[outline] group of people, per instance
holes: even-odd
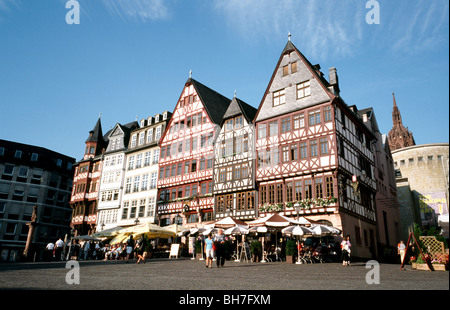
[[[64,241],[62,241],[60,237],[55,243],[49,242],[46,247],[44,253],[44,260],[47,261],[52,261],[54,260],[59,261],[63,260],[62,254],[64,249]]]
[[[217,267],[224,267],[225,259],[225,238],[223,234],[223,230],[218,228],[218,232],[214,236],[210,233],[205,240],[205,244],[204,248],[206,259],[206,268],[212,268],[212,261],[216,255],[216,261]]]
[[[120,243],[113,245],[106,244],[102,250],[104,254],[104,260],[117,260],[122,259],[128,264],[130,257],[134,256],[137,260],[136,263],[138,264],[141,262],[145,263],[146,262],[151,245],[146,235],[144,233],[137,241],[137,242],[133,239],[133,235],[130,235],[125,242]]]

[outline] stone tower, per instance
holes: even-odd
[[[392,111],[393,127],[389,132],[388,137],[389,146],[392,151],[398,149],[406,147],[416,145],[412,134],[402,123],[401,115],[399,110],[396,104],[395,96],[393,92],[393,113]]]

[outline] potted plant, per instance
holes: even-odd
[[[285,252],[286,250],[286,262],[289,263],[293,263],[295,262],[296,246],[296,242],[293,240],[288,240],[286,243]]]
[[[258,262],[260,257],[262,253],[262,246],[260,241],[254,241],[250,244],[250,248],[252,255],[252,261],[257,262]]]

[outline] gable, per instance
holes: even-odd
[[[309,107],[332,100],[334,96],[327,88],[328,84],[318,71],[293,45],[289,40],[278,62],[260,105],[255,120],[256,122],[260,121]]]
[[[116,124],[114,128],[110,134],[109,133],[109,137],[115,137],[113,136],[123,135],[124,133],[120,125],[118,124]]]

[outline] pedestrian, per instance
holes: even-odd
[[[84,260],[87,260],[89,258],[90,248],[90,244],[89,240],[85,242],[83,246]]]
[[[55,245],[55,260],[57,261],[61,261],[61,255],[63,250],[64,244],[60,237],[56,242]]]
[[[212,262],[214,253],[213,248],[213,240],[210,233],[205,241],[205,245],[206,263],[206,268],[212,268]]]
[[[217,233],[214,237],[214,242],[216,249],[215,253],[216,257],[217,268],[218,267],[223,267],[225,262],[225,247],[224,242],[225,244],[225,238],[223,234],[223,230],[219,228],[218,231],[218,235]]]
[[[343,266],[350,266],[350,256],[351,250],[350,235],[347,235],[343,240],[341,243],[342,255]]]
[[[400,259],[402,265],[404,260],[405,254],[405,252],[406,248],[404,243],[402,239],[399,244],[398,242],[397,251],[398,249],[398,255],[400,255]]]
[[[136,245],[137,249],[137,255],[138,259],[136,263],[139,264],[142,260],[145,264],[146,260],[146,254],[148,250],[148,244],[147,235],[145,234],[143,234]]]
[[[131,233],[127,241],[126,252],[127,254],[126,259],[126,263],[128,263],[129,259],[130,256],[133,251],[134,245],[133,235]]]
[[[52,261],[53,259],[53,255],[55,247],[55,245],[51,242],[49,242],[46,247],[44,252],[44,256],[46,261]]]

